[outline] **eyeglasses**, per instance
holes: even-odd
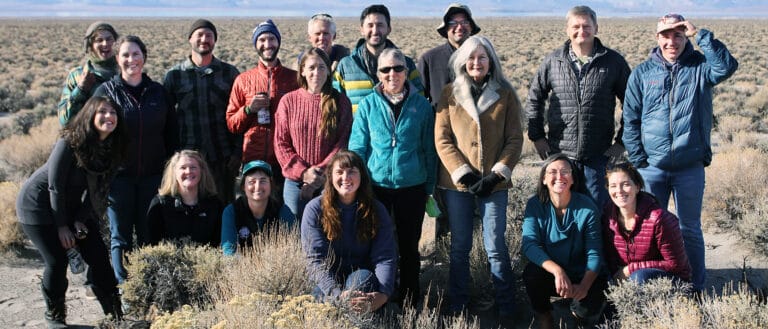
[[[398,73],[403,72],[406,68],[405,66],[401,65],[395,65],[397,66],[382,67],[378,69],[380,73],[386,74],[391,73],[389,72],[393,70]]]
[[[572,170],[570,169],[564,169],[558,170],[552,169],[554,170],[550,170],[546,171],[546,174],[550,176],[555,176],[559,174],[559,175],[563,177],[567,177],[571,175],[572,174]]]
[[[685,21],[685,19],[682,15],[676,14],[668,14],[659,19],[659,22],[665,24],[674,24],[680,22]]]
[[[447,22],[449,28],[454,28],[459,25],[466,28],[470,27],[471,23],[471,22],[467,20],[459,21],[452,20]]]

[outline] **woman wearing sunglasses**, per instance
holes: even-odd
[[[407,304],[415,307],[420,295],[419,281],[420,257],[418,248],[427,197],[433,191],[436,178],[436,152],[434,146],[434,116],[430,103],[408,82],[405,55],[397,48],[386,48],[379,57],[377,74],[380,83],[374,87],[374,91],[360,102],[353,121],[349,149],[364,159],[371,176],[375,195],[383,204],[395,222],[400,260],[400,284],[398,288],[399,302],[404,302],[407,295]]]

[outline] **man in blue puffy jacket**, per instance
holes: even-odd
[[[714,38],[713,33],[705,29],[698,29],[679,14],[669,14],[659,20],[656,31],[658,46],[652,50],[648,59],[635,68],[629,79],[623,106],[624,131],[623,140],[631,162],[638,168],[649,189],[657,198],[662,205],[668,205],[670,194],[674,194],[674,199],[687,254],[693,271],[691,279],[695,290],[703,290],[705,281],[704,244],[700,220],[705,181],[704,167],[708,166],[712,159],[710,139],[713,115],[712,103],[713,87],[728,78],[736,71],[738,64],[722,42]],[[688,38],[694,38],[701,51],[696,51]]]

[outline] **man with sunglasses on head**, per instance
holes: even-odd
[[[312,47],[318,48],[324,51],[328,56],[331,61],[331,71],[335,70],[340,60],[350,54],[350,50],[346,47],[338,44],[333,44],[336,37],[336,24],[332,16],[326,13],[319,13],[312,16],[308,22],[307,39]],[[301,52],[296,60],[299,64],[305,52]]]
[[[621,128],[616,134],[614,114],[617,99],[623,102],[626,83],[631,70],[621,54],[607,47],[595,36],[599,32],[595,12],[587,6],[575,6],[567,12],[565,31],[569,38],[565,44],[548,55],[531,81],[525,113],[528,124],[528,136],[542,160],[555,153],[564,153],[572,160],[577,170],[584,175],[586,186],[593,201],[600,207],[609,200],[605,178],[605,167],[609,158],[623,155],[624,149],[621,144]],[[544,111],[548,99],[549,109]]]
[[[387,37],[391,33],[390,14],[386,6],[378,4],[365,7],[360,16],[360,32],[363,37],[357,43],[351,55],[342,59],[336,69],[334,76],[333,86],[350,99],[353,111],[356,111],[359,102],[373,91],[373,87],[380,82],[377,76],[378,57],[385,48],[398,48]],[[406,60],[407,78],[412,86],[409,92],[418,93],[423,93],[423,87],[420,75],[412,59],[406,56]]]
[[[703,234],[701,228],[701,211],[705,182],[705,168],[713,160],[710,139],[713,115],[712,100],[714,86],[730,77],[737,69],[738,63],[723,43],[714,38],[713,33],[705,29],[699,29],[681,15],[670,14],[661,18],[657,23],[655,36],[658,46],[652,50],[648,59],[637,66],[630,76],[623,106],[624,135],[623,141],[628,153],[629,159],[641,174],[649,190],[663,207],[667,207],[670,194],[674,194],[676,211],[692,271],[692,283],[695,290],[700,291],[705,288],[705,262]],[[695,50],[689,38],[694,38],[701,51]]]

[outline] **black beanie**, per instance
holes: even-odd
[[[191,37],[195,30],[199,29],[200,28],[207,28],[211,30],[213,32],[214,36],[214,41],[217,41],[217,32],[216,28],[213,23],[205,19],[198,19],[193,23],[188,31],[187,38],[188,39]]]

